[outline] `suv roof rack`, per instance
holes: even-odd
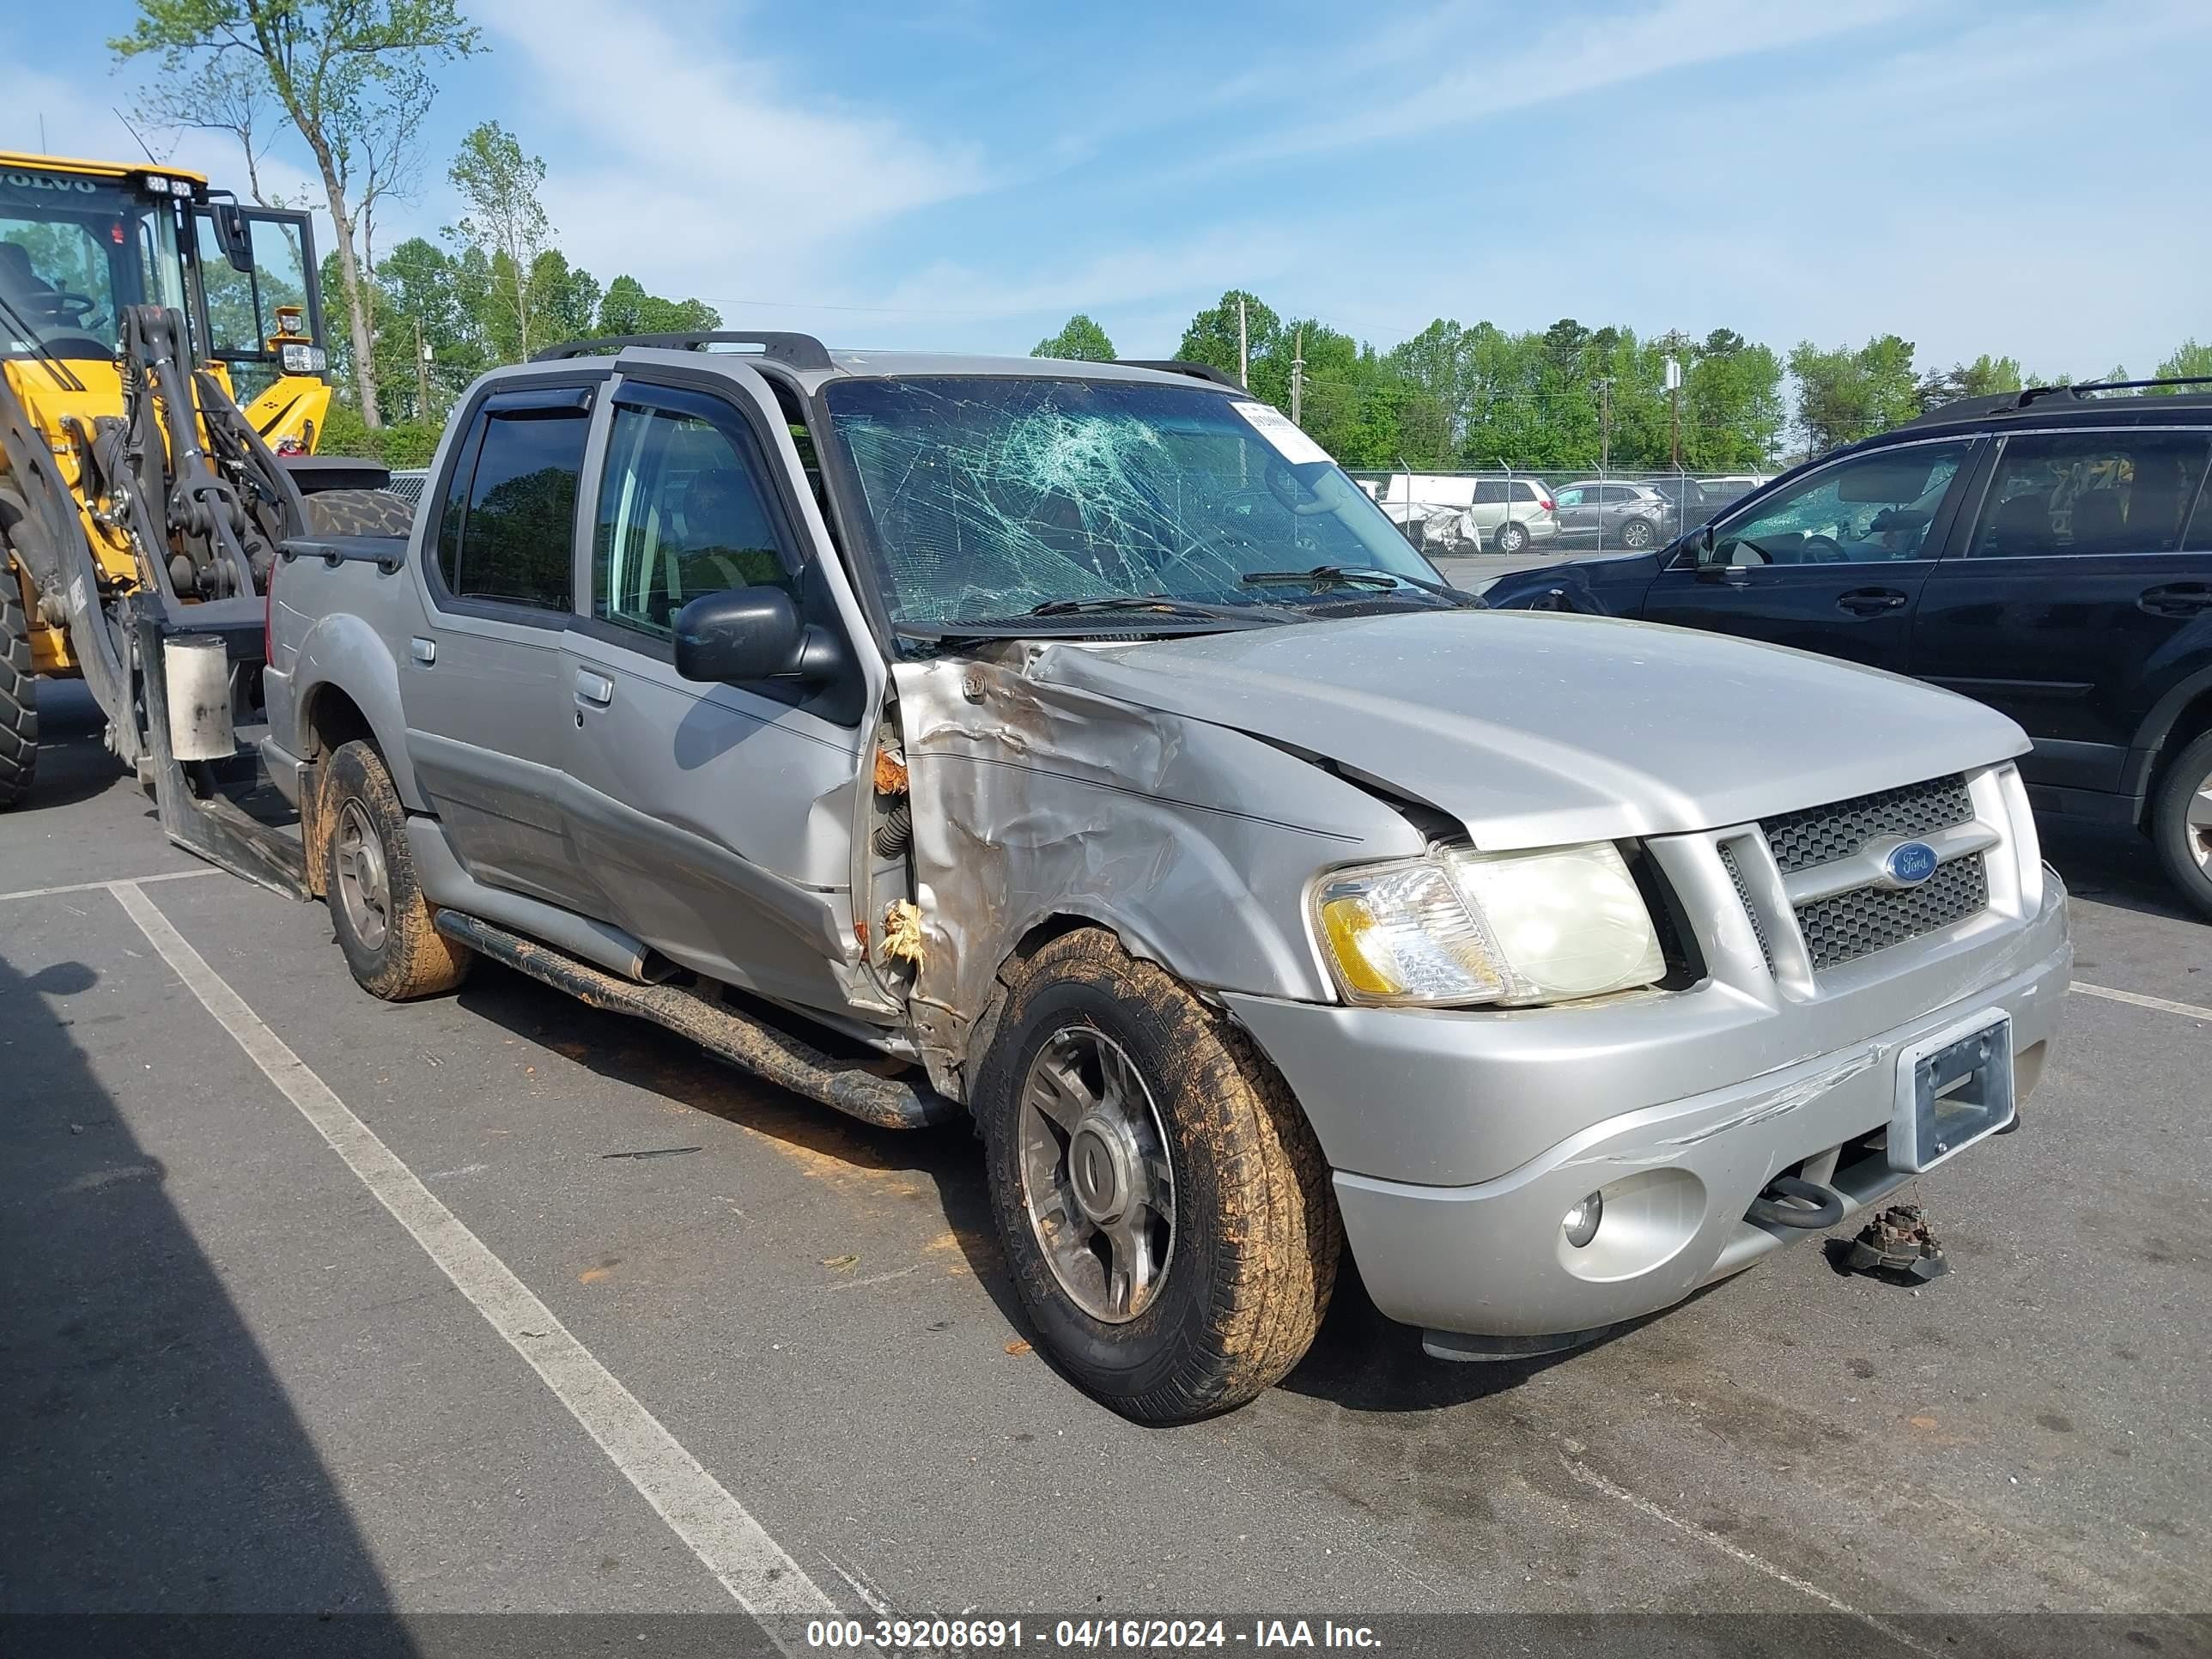
[[[1968,421],[2019,412],[2057,399],[2095,404],[2102,399],[2084,395],[2115,392],[2134,392],[2162,387],[2212,387],[2212,375],[2100,381],[2030,386],[2020,391],[1964,398],[1932,407],[1900,424],[1907,426],[1936,422]]]
[[[1241,393],[1246,392],[1248,389],[1233,377],[1209,364],[1187,360],[1138,360],[1124,359],[1120,361],[1123,366],[1184,375],[1209,382]]]
[[[534,362],[614,354],[629,346],[678,350],[702,350],[714,343],[757,347],[759,354],[800,370],[828,371],[836,367],[826,347],[817,337],[803,333],[766,331],[713,331],[686,332],[623,335],[572,340],[541,349],[532,356]]]

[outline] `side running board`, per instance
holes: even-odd
[[[766,1022],[678,987],[628,981],[568,954],[459,911],[439,910],[435,924],[440,933],[595,1007],[644,1018],[690,1039],[716,1055],[772,1083],[879,1127],[915,1128],[951,1121],[964,1114],[964,1108],[924,1085],[881,1075],[872,1069],[881,1059],[835,1059]]]

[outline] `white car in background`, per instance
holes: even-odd
[[[1530,478],[1480,478],[1464,475],[1393,473],[1373,491],[1378,503],[1415,546],[1434,553],[1488,551],[1510,555],[1556,538],[1559,531],[1551,493],[1540,481]]]

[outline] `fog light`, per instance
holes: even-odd
[[[1593,1192],[1571,1208],[1564,1218],[1563,1227],[1568,1243],[1577,1249],[1588,1246],[1597,1234],[1603,1215],[1603,1200],[1601,1193]]]

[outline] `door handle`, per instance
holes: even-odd
[[[1872,616],[1904,607],[1908,602],[1908,596],[1896,590],[1880,588],[1864,588],[1845,592],[1836,600],[1839,608],[1854,615]]]
[[[613,682],[606,676],[592,671],[579,669],[574,676],[574,695],[579,704],[597,708],[605,708],[611,704],[614,689]]]
[[[2156,586],[2144,591],[2137,599],[2137,607],[2148,614],[2177,617],[2192,616],[2212,610],[2212,585],[2197,582],[2183,582]]]
[[[420,665],[429,667],[436,659],[437,647],[434,641],[419,636],[410,638],[410,651],[413,661]]]

